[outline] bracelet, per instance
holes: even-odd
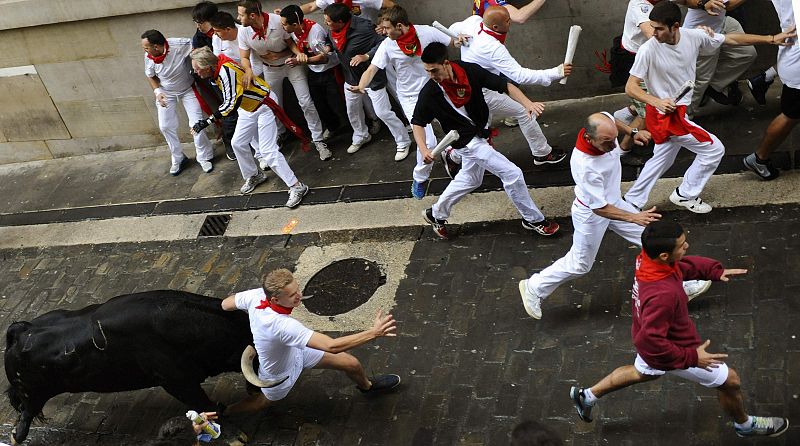
[[[162,89],[159,87],[158,87],[153,90],[155,96],[157,97],[158,95],[162,93]]]

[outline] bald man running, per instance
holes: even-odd
[[[637,146],[649,143],[651,136],[646,130],[632,133],[632,128],[605,112],[589,115],[584,128],[580,131],[570,161],[576,196],[571,212],[574,229],[573,244],[569,252],[550,266],[518,284],[525,310],[532,318],[541,319],[541,302],[562,284],[586,274],[590,271],[606,231],[610,229],[631,243],[641,246],[641,234],[646,225],[661,218],[654,207],[640,212],[622,199],[620,186],[621,178],[620,154],[624,153],[617,140],[620,132],[631,136]],[[684,287],[690,299],[707,290],[710,285],[709,281],[690,281]]]

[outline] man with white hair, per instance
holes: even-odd
[[[174,176],[179,174],[190,160],[183,154],[178,134],[178,124],[177,102],[181,102],[188,116],[190,125],[203,118],[203,113],[199,102],[192,88],[194,81],[188,56],[192,49],[190,39],[180,38],[166,39],[162,33],[156,30],[147,30],[141,36],[144,53],[145,73],[155,96],[160,130],[165,138],[171,154],[171,166],[168,172]],[[213,170],[212,160],[214,155],[212,145],[204,131],[193,135],[197,161],[204,172],[208,173]]]
[[[223,103],[211,119],[198,121],[193,127],[193,133],[199,133],[216,119],[229,114],[238,108],[239,114],[232,142],[238,164],[245,182],[241,189],[242,195],[252,192],[257,185],[267,180],[266,175],[255,163],[250,151],[250,141],[257,136],[259,143],[259,152],[267,166],[281,178],[289,188],[289,198],[285,206],[294,209],[308,192],[309,188],[299,181],[278,148],[276,120],[280,120],[286,128],[302,139],[305,139],[300,129],[292,123],[277,103],[275,96],[267,83],[259,78],[252,78],[249,86],[245,87],[244,82],[245,72],[240,65],[224,55],[215,56],[208,46],[194,50],[191,54],[192,66],[200,78],[213,78],[223,93]]]

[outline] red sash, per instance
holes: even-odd
[[[347,32],[350,26],[351,22],[349,20],[340,31],[335,32],[331,30],[331,35],[334,41],[335,45],[339,51],[343,51],[346,44],[347,38]]]
[[[686,118],[686,105],[679,105],[673,113],[663,114],[654,107],[650,105],[646,105],[646,127],[651,134],[655,143],[660,144],[665,142],[672,136],[681,136],[690,134],[696,138],[699,142],[711,142],[713,141],[709,134],[703,129],[690,123]]]
[[[396,42],[401,51],[408,56],[421,56],[423,49],[419,37],[413,24],[411,24],[408,31],[399,37]]]
[[[505,43],[507,37],[507,33],[498,33],[489,29],[485,28],[484,27],[483,23],[480,24],[480,28],[479,35],[482,31],[483,32],[493,37],[503,44]]]
[[[592,156],[600,156],[606,153],[596,148],[589,142],[585,139],[586,129],[582,128],[578,135],[576,143],[575,148],[582,152]]]
[[[455,79],[455,80],[444,79],[440,84],[450,100],[456,107],[462,107],[469,102],[471,95],[471,87],[465,70],[456,63],[451,61],[449,65],[451,66]]]
[[[161,56],[154,57],[149,54],[147,54],[147,58],[151,59],[154,63],[159,64],[163,63],[167,55],[169,50],[169,46],[167,41],[165,39],[164,46],[164,52]]]

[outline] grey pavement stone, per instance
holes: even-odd
[[[307,372],[287,399],[258,415],[231,420],[250,434],[253,445],[333,444],[392,445],[504,444],[512,427],[526,417],[546,421],[572,445],[633,445],[648,444],[725,445],[737,441],[729,422],[719,409],[714,391],[669,377],[613,393],[600,402],[592,425],[578,421],[567,395],[570,384],[592,384],[618,366],[632,363],[629,292],[636,248],[613,234],[607,236],[592,272],[560,289],[544,302],[544,318],[537,322],[523,314],[515,282],[565,254],[571,243],[568,221],[561,221],[566,233],[550,240],[532,236],[514,224],[468,224],[461,227],[461,236],[449,242],[438,241],[422,227],[295,236],[230,238],[170,242],[51,248],[0,251],[0,327],[57,308],[79,308],[123,293],[175,286],[222,298],[235,291],[255,287],[264,269],[294,265],[307,245],[370,240],[417,240],[396,297],[399,336],[363,346],[354,351],[369,373],[394,372],[404,377],[399,392],[370,400],[363,398],[344,375],[329,371]],[[794,297],[800,288],[795,273],[800,262],[799,239],[792,230],[800,219],[800,205],[740,209],[699,216],[668,212],[665,218],[678,218],[690,231],[690,253],[716,256],[728,266],[749,267],[750,274],[718,285],[689,305],[702,337],[712,340],[712,350],[729,353],[729,363],[742,377],[747,408],[756,414],[785,415],[800,421],[800,401],[796,387],[800,380],[800,311]],[[110,394],[68,394],[52,399],[45,409],[50,424],[35,423],[29,445],[69,445],[128,446],[143,444],[165,419],[186,410],[160,389]],[[213,397],[229,404],[245,394],[242,378],[230,373],[204,384]],[[7,435],[16,416],[5,397],[0,398],[0,435]],[[784,437],[754,443],[787,445],[800,443],[800,428],[792,427]]]

